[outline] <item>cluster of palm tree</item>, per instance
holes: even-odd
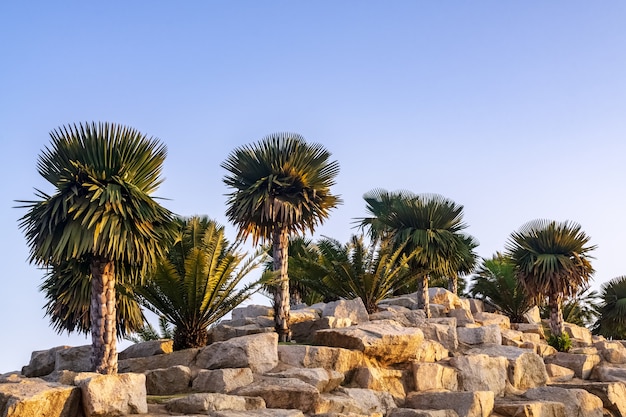
[[[466,233],[462,206],[440,195],[374,190],[364,195],[368,217],[356,220],[364,235],[354,236],[346,245],[326,237],[315,244],[300,237],[305,232],[313,232],[342,200],[330,191],[340,168],[322,145],[306,142],[300,134],[277,133],[234,150],[221,165],[227,172],[223,179],[229,190],[226,215],[239,229],[234,245],[226,239],[223,227],[203,216],[183,220],[161,206],[152,195],[159,185],[166,148],[162,143],[131,128],[107,123],[91,123],[61,127],[51,133],[51,142],[38,159],[38,172],[56,189],[51,196],[37,189],[35,201],[20,201],[28,211],[19,221],[30,249],[30,262],[47,269],[41,289],[47,297],[46,311],[55,330],[91,332],[93,370],[104,374],[117,372],[116,338],[139,332],[147,337],[158,332],[147,328],[140,305],[155,312],[172,327],[176,349],[207,344],[207,328],[247,298],[259,282],[237,289],[243,278],[262,261],[261,251],[249,257],[238,246],[247,238],[271,246],[271,268],[262,281],[272,295],[279,341],[290,341],[289,318],[291,302],[361,297],[370,313],[376,311],[378,302],[387,296],[418,290],[418,303],[430,317],[428,281],[443,280],[456,294],[459,278],[474,271],[478,241]],[[518,318],[532,301],[547,297],[553,334],[561,335],[563,326],[562,304],[583,289],[593,273],[589,254],[594,248],[578,225],[570,222],[536,221],[511,234],[505,253],[484,261],[478,272],[471,293],[496,305],[508,305],[506,313]],[[595,330],[613,335],[625,334],[624,305],[626,298],[626,281],[623,277],[603,287],[604,308]]]

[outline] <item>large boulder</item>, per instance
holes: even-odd
[[[554,364],[548,364],[545,365],[549,378],[550,383],[564,382],[571,381],[574,377],[575,374],[573,370]]]
[[[269,373],[265,376],[281,378],[294,378],[299,379],[317,388],[319,392],[329,392],[337,388],[344,381],[344,374],[340,372],[321,368],[291,368],[289,369],[275,373]]]
[[[537,354],[529,350],[510,346],[494,345],[471,349],[467,354],[484,354],[493,357],[504,357],[509,361],[508,372],[508,379],[512,386],[518,389],[524,390],[545,385],[548,379],[548,376],[544,362]]]
[[[184,397],[172,399],[166,402],[166,407],[170,412],[188,414],[208,414],[215,411],[243,411],[265,409],[265,403],[262,398],[230,395],[217,393],[196,393]]]
[[[513,399],[506,398],[502,399],[496,399],[494,407],[494,414],[498,416],[507,417],[569,417],[565,412],[565,406],[561,403],[553,401],[542,401],[513,398]]]
[[[626,364],[626,348],[622,343],[614,341],[601,340],[594,343],[594,345],[604,360],[612,364]]]
[[[352,324],[361,324],[369,322],[369,315],[360,297],[352,300],[340,300],[328,303],[325,306],[322,313],[322,318],[331,316],[337,319],[349,319]]]
[[[207,369],[230,368],[249,368],[256,373],[264,373],[274,368],[278,363],[278,355],[277,351],[278,337],[276,333],[263,333],[234,338],[226,341],[218,342],[212,344],[202,349],[198,354],[196,361],[196,365],[201,368]]]
[[[316,344],[357,350],[369,357],[374,358],[385,364],[401,363],[416,359],[416,353],[422,344],[424,337],[422,331],[416,328],[406,328],[394,322],[377,321],[357,326],[352,326],[348,328],[322,330],[317,332],[314,339]]]
[[[511,325],[509,317],[501,314],[493,313],[482,312],[474,314],[474,320],[483,326],[497,325],[503,330],[510,329]]]
[[[134,344],[129,346],[118,354],[118,360],[123,360],[133,358],[145,357],[169,353],[173,353],[173,340],[169,339],[162,339],[160,340],[152,340]]]
[[[92,373],[85,373],[76,375],[75,384],[81,388],[83,408],[86,417],[102,417],[117,416],[129,414],[145,414],[148,410],[147,405],[145,375],[132,373],[112,375],[104,375]]]
[[[590,345],[593,343],[592,338],[591,331],[585,327],[578,326],[574,324],[568,323],[564,323],[564,328],[565,332],[569,335],[571,339],[574,339],[573,342],[577,341],[581,344],[586,345]]]
[[[305,413],[313,411],[316,403],[320,396],[319,392],[314,386],[296,378],[273,378],[263,377],[249,385],[236,389],[233,393],[240,396],[257,397],[262,397],[268,408],[277,408],[282,409],[293,408],[298,409]]]
[[[402,408],[397,408],[391,410],[387,415],[387,417],[460,417],[455,411],[450,409],[436,410],[421,410]]]
[[[345,388],[343,387],[331,393],[322,394],[314,407],[316,415],[343,416],[363,415],[370,416],[380,416],[385,415],[391,410],[397,407],[390,393],[360,388]]]
[[[460,389],[464,391],[492,391],[496,397],[504,396],[506,388],[508,362],[506,358],[502,357],[492,357],[482,354],[471,355],[455,357],[450,360],[450,365],[454,367],[458,372]]]
[[[456,308],[467,308],[469,311],[469,305],[463,304],[460,298],[455,294],[451,292],[444,288],[438,287],[431,287],[428,289],[429,295],[429,300],[431,304],[435,304],[440,305],[444,307],[445,313]]]
[[[600,363],[600,358],[598,354],[585,354],[583,353],[579,354],[575,353],[557,352],[557,353],[546,358],[545,357],[545,362],[555,364],[573,370],[577,378],[584,379],[589,379],[591,375],[593,368]]]
[[[32,352],[30,361],[28,365],[22,368],[22,374],[28,377],[36,377],[48,375],[55,370],[56,354],[57,351],[71,348],[68,346],[59,346],[50,349],[37,351]]]
[[[142,373],[148,370],[161,369],[169,368],[175,366],[183,366],[191,368],[195,367],[195,361],[200,349],[198,348],[193,348],[191,349],[186,349],[169,353],[145,357],[131,358],[119,361],[118,364],[118,372],[123,373],[127,372]]]
[[[220,324],[213,327],[210,332],[211,339],[212,343],[217,342],[224,341],[239,337],[262,333],[270,333],[275,331],[274,326],[265,327],[255,323],[238,326],[234,326],[226,324]]]
[[[456,369],[450,366],[445,365],[441,363],[433,363],[413,362],[412,366],[413,384],[415,388],[415,391],[439,391],[443,390],[454,391],[458,391],[458,373]]]
[[[176,366],[164,369],[149,370],[145,372],[146,380],[146,390],[148,395],[169,395],[186,392],[190,387],[192,375],[190,368],[178,365]]]
[[[260,305],[249,305],[244,307],[239,307],[232,310],[231,314],[232,320],[238,320],[248,318],[255,318],[259,316],[267,316],[274,317],[274,309],[271,307]]]
[[[602,400],[603,406],[606,410],[608,410],[616,416],[626,416],[626,383],[622,382],[586,382],[584,383],[571,383],[555,385],[560,387],[570,389],[574,388],[578,389],[582,389],[596,396]]]
[[[594,368],[592,374],[593,378],[599,381],[606,382],[615,382],[626,381],[626,366],[620,365],[600,364]]]
[[[408,372],[400,369],[393,369],[377,366],[374,362],[367,366],[357,369],[352,380],[352,385],[361,388],[384,392],[391,394],[395,401],[402,401],[409,390],[410,380]]]
[[[333,370],[348,375],[355,369],[364,363],[364,356],[362,352],[340,348],[321,346],[295,345],[278,345],[278,354],[280,362],[294,367],[303,368],[323,368],[327,370]]]
[[[253,381],[253,374],[250,368],[229,368],[227,369],[205,370],[201,370],[193,381],[192,386],[192,390],[200,392],[229,393],[237,388],[251,384]]]
[[[36,378],[23,378],[17,375],[0,376],[0,417],[24,417],[31,416],[60,417],[73,417],[82,416],[80,388],[47,382]]]
[[[502,337],[500,325],[489,325],[487,326],[465,327],[458,327],[457,332],[458,342],[468,345],[493,344],[502,344]]]
[[[525,397],[533,400],[550,401],[555,401],[564,404],[565,408],[565,415],[568,417],[603,417],[603,403],[597,396],[593,395],[582,389],[568,389],[557,387],[549,387],[539,387],[528,390],[524,395]]]
[[[404,406],[405,408],[422,409],[432,409],[436,410],[444,408],[454,410],[459,416],[470,417],[489,417],[493,411],[494,405],[494,393],[491,391],[474,391],[472,392],[413,392],[408,395]]]
[[[303,413],[299,410],[289,409],[257,409],[259,410],[235,411],[215,411],[210,413],[211,417],[305,417]]]
[[[456,322],[453,324],[440,323],[429,321],[427,321],[417,326],[423,333],[425,339],[435,341],[441,343],[444,347],[450,351],[456,351],[458,347],[458,343]]]
[[[65,349],[60,349],[56,351],[55,364],[55,371],[66,370],[78,372],[88,372],[92,371],[91,356],[92,349],[91,345],[85,345],[83,346],[73,347]]]

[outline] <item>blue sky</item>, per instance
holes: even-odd
[[[8,2],[0,3],[0,158],[3,273],[0,323],[5,339],[0,357],[0,373],[26,365],[31,351],[63,344],[89,344],[83,336],[57,336],[43,316],[43,298],[37,289],[43,273],[27,263],[28,249],[16,221],[23,213],[13,200],[33,198],[33,187],[52,190],[36,173],[36,158],[49,141],[48,132],[64,124],[95,120],[127,124],[166,143],[169,151],[158,196],[170,199],[163,204],[180,215],[206,214],[226,224],[222,162],[232,149],[274,132],[293,131],[326,146],[342,166],[335,190],[345,202],[317,232],[345,242],[354,231],[352,221],[366,214],[362,194],[374,188],[441,194],[465,206],[465,219],[480,244],[478,254],[486,257],[503,248],[508,235],[532,218],[578,221],[596,244],[594,287],[626,272],[622,262],[626,236],[623,223],[626,140],[626,3],[617,1],[591,2],[584,1],[522,2],[483,1],[205,2]]]

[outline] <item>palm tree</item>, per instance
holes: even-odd
[[[159,316],[159,330],[155,329],[151,323],[147,322],[139,329],[132,334],[124,336],[125,339],[134,343],[139,343],[154,340],[173,339],[174,337],[173,331],[170,324],[164,316]]]
[[[470,270],[473,266],[476,256],[473,250],[477,245],[472,237],[462,233],[467,226],[463,221],[463,206],[441,196],[433,194],[417,195],[407,192],[389,192],[385,190],[373,190],[364,196],[371,217],[361,219],[360,226],[368,228],[372,239],[390,239],[395,247],[405,243],[405,254],[416,252],[410,264],[413,273],[418,273],[422,276],[418,281],[418,305],[425,310],[426,316],[430,317],[428,289],[428,279],[431,274],[456,278],[459,271]]]
[[[177,223],[179,227],[176,239],[167,256],[161,259],[147,283],[136,290],[142,304],[151,311],[166,318],[174,327],[174,350],[206,346],[208,342],[208,327],[228,313],[248,298],[254,290],[256,283],[251,284],[237,291],[236,287],[251,270],[258,266],[257,257],[246,258],[239,250],[239,244],[231,245],[225,237],[224,228],[206,217],[193,217],[187,220],[179,219]]]
[[[510,318],[512,322],[523,322],[525,313],[535,304],[532,299],[519,283],[515,275],[515,266],[510,258],[498,252],[490,258],[484,259],[473,277],[473,284],[470,290],[471,296],[482,300],[488,305]]]
[[[276,327],[281,342],[290,340],[289,319],[288,244],[290,235],[312,231],[328,217],[330,211],[342,202],[339,197],[332,194],[330,189],[339,171],[338,162],[329,160],[330,154],[321,144],[309,144],[299,134],[277,133],[266,137],[257,143],[236,148],[221,165],[229,172],[224,178],[225,184],[234,190],[228,195],[226,216],[239,227],[239,237],[252,237],[254,245],[260,240],[272,242],[272,256],[280,290],[274,293]]]
[[[593,328],[593,333],[615,339],[626,339],[626,276],[619,276],[601,285],[601,296],[602,302],[598,310],[599,316]]]
[[[516,267],[516,276],[527,292],[531,297],[540,298],[544,295],[548,297],[550,310],[550,326],[553,337],[561,337],[564,330],[563,326],[562,303],[565,298],[574,296],[580,287],[588,283],[594,271],[590,262],[590,252],[597,247],[587,245],[590,239],[581,229],[580,225],[569,221],[559,222],[548,220],[535,220],[526,224],[518,231],[511,234],[506,246],[507,255],[511,258]]]
[[[92,339],[92,363],[95,371],[108,374],[117,372],[116,332],[116,282],[128,282],[139,279],[162,254],[164,240],[168,238],[172,214],[149,196],[160,186],[162,165],[166,155],[166,147],[156,139],[150,138],[129,127],[106,123],[88,123],[77,125],[65,126],[51,132],[51,145],[44,150],[38,160],[38,171],[57,190],[51,196],[37,189],[37,201],[21,201],[29,211],[20,219],[20,228],[24,231],[30,250],[30,262],[43,267],[62,268],[70,261],[89,266],[88,273],[91,277],[91,292],[90,319]]]
[[[91,275],[87,264],[71,260],[60,265],[54,265],[49,268],[40,289],[44,294],[47,301],[45,307],[46,313],[50,318],[50,322],[55,330],[60,333],[64,331],[70,333],[76,331],[80,333],[88,334],[91,330],[91,318],[90,314],[91,296]],[[136,300],[132,286],[124,282],[116,282],[116,324],[117,336],[122,339],[132,333],[139,331],[144,325],[145,319],[140,307]]]
[[[407,257],[403,254],[404,250],[403,245],[392,251],[390,246],[369,245],[365,244],[362,236],[352,236],[350,242],[344,245],[336,240],[328,238],[321,239],[317,244],[320,254],[319,260],[304,259],[306,270],[312,272],[301,278],[299,282],[330,298],[339,298],[348,299],[361,298],[368,312],[373,313],[378,311],[378,302],[392,295],[396,289],[404,285],[410,285],[417,277],[411,274],[408,264],[414,254]]]

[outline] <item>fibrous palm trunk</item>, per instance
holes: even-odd
[[[290,299],[288,269],[288,229],[279,227],[274,231],[273,238],[273,261],[274,271],[279,271],[279,278],[278,287],[274,293],[275,327],[279,337],[279,342],[288,342],[291,338],[289,326],[290,308]]]
[[[429,298],[428,283],[429,276],[425,273],[418,281],[417,300],[418,308],[423,309],[427,318],[431,317]]]
[[[448,280],[448,290],[454,294],[456,295],[458,292],[458,279],[456,275],[452,275]]]
[[[108,259],[97,257],[91,263],[91,294],[90,315],[92,338],[92,367],[94,371],[103,374],[116,374],[118,370],[116,344],[116,305],[114,263]]]
[[[550,329],[553,336],[559,337],[563,334],[564,330],[564,325],[562,311],[561,306],[563,297],[560,293],[556,295],[552,295],[549,297],[550,319]]]

